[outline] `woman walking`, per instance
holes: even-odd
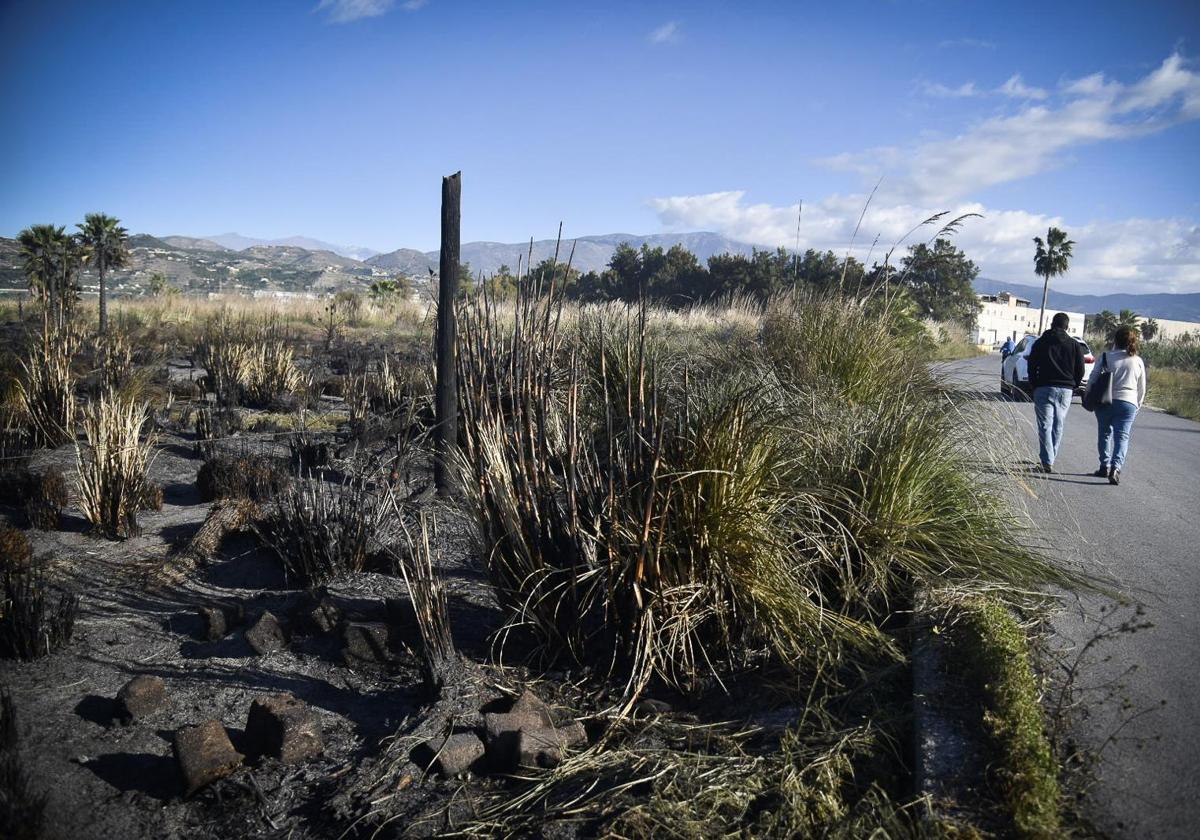
[[[1098,427],[1098,451],[1100,467],[1093,475],[1108,478],[1110,484],[1118,486],[1122,467],[1125,461],[1134,419],[1145,398],[1147,382],[1145,365],[1138,353],[1138,332],[1135,327],[1123,326],[1117,330],[1114,340],[1114,349],[1106,351],[1100,364],[1095,365],[1089,378],[1089,386],[1099,375],[1106,363],[1111,373],[1111,402],[1099,406],[1095,411]]]

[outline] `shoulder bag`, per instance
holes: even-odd
[[[1100,372],[1088,386],[1081,400],[1082,407],[1089,412],[1093,412],[1102,405],[1112,404],[1112,372],[1107,363],[1107,356],[1106,351],[1102,356]]]

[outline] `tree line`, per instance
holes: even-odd
[[[912,245],[899,265],[874,263],[869,269],[853,256],[839,257],[834,252],[809,249],[801,254],[781,248],[774,250],[754,249],[750,255],[727,253],[710,256],[704,263],[682,245],[663,248],[620,243],[604,270],[581,272],[548,258],[529,271],[529,277],[565,288],[565,295],[582,302],[635,301],[645,299],[674,308],[742,296],[764,301],[777,294],[802,289],[825,293],[838,292],[859,295],[882,290],[895,297],[907,298],[914,316],[973,326],[980,305],[972,285],[979,272],[977,266],[947,239],[937,238],[932,245]],[[501,266],[495,275],[481,280],[488,292],[499,297],[515,295],[518,280],[509,266]]]

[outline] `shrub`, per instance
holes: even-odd
[[[0,525],[0,570],[9,568],[22,569],[28,566],[32,556],[32,549],[26,535],[21,531],[6,525]]]
[[[294,352],[281,340],[269,340],[257,344],[251,348],[243,374],[242,387],[242,399],[247,406],[266,408],[272,406],[285,397],[294,395],[303,387],[304,377],[294,363]]]
[[[54,468],[50,468],[41,473],[28,473],[25,484],[25,512],[31,527],[41,530],[55,530],[60,526],[62,510],[69,502],[69,490],[62,472]]]
[[[233,407],[243,403],[255,407],[268,407],[286,395],[294,394],[304,383],[304,377],[294,363],[294,352],[288,344],[281,325],[275,319],[253,326],[245,319],[235,322],[226,313],[207,322],[202,338],[195,347],[195,359],[207,372],[209,389],[215,393],[219,404]]]
[[[153,436],[143,438],[142,431],[149,415],[149,407],[109,392],[89,402],[84,411],[85,443],[76,444],[80,504],[85,516],[98,532],[111,540],[135,536],[139,533],[136,515],[153,495],[147,479],[147,469],[153,447]]]
[[[339,486],[317,479],[295,479],[265,508],[263,519],[254,525],[262,541],[277,555],[288,578],[296,584],[310,588],[327,583],[343,575],[362,571],[374,547],[387,544],[396,527],[394,512],[385,488],[375,489],[365,472],[350,477]]]
[[[287,485],[288,473],[285,462],[280,459],[266,455],[243,454],[239,455],[215,455],[206,460],[197,474],[197,485],[202,502],[210,502],[225,499],[244,499],[260,502],[273,497]]]
[[[78,608],[78,596],[62,592],[55,603],[41,569],[35,563],[23,569],[7,567],[0,571],[3,599],[0,603],[0,658],[29,660],[50,654],[70,641]]]
[[[207,388],[215,393],[218,403],[224,406],[237,405],[240,399],[240,389],[250,352],[249,344],[241,339],[243,331],[236,328],[234,322],[224,313],[217,317],[210,319],[206,324],[201,338],[194,348],[195,362],[205,369]]]
[[[781,301],[765,319],[761,344],[711,359],[680,358],[649,331],[646,309],[594,330],[583,317],[575,343],[562,340],[554,301],[521,291],[512,323],[501,325],[486,301],[464,309],[460,347],[464,453],[461,475],[491,581],[513,622],[532,629],[544,654],[609,665],[634,697],[654,678],[688,691],[745,666],[767,650],[792,667],[819,666],[855,651],[870,656],[897,652],[883,628],[918,582],[948,579],[1021,585],[1081,582],[1031,552],[996,494],[985,491],[987,465],[974,453],[972,425],[934,383],[920,359],[922,330],[911,330],[907,317],[856,300]]]
[[[196,443],[194,448],[195,454],[202,455],[211,451],[213,441],[221,440],[229,437],[243,428],[242,420],[236,412],[228,409],[212,408],[205,406],[197,410],[195,420]]]

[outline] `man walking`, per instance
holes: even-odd
[[[1051,327],[1037,339],[1028,357],[1029,382],[1032,389],[1039,437],[1041,471],[1050,474],[1060,446],[1073,393],[1083,380],[1085,367],[1082,345],[1068,334],[1069,318],[1066,313],[1060,312],[1053,316]]]

